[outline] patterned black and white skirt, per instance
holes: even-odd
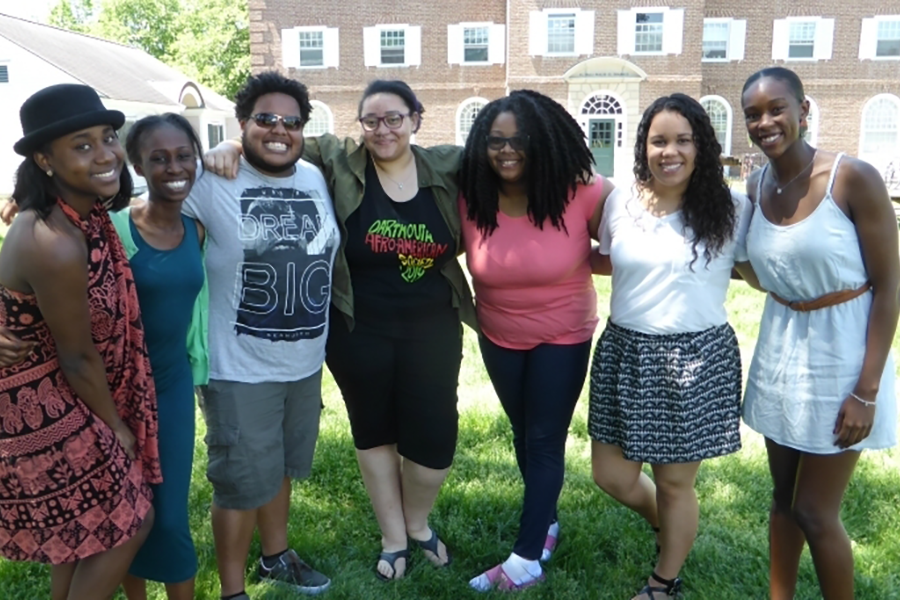
[[[591,365],[589,433],[593,440],[619,446],[628,460],[659,464],[692,462],[734,453],[741,448],[740,423],[742,376],[740,353],[735,333],[728,323],[699,332],[661,335],[646,334],[608,323],[597,344]]]

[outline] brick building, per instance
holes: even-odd
[[[397,0],[250,0],[251,53],[254,70],[277,68],[309,85],[316,109],[307,133],[330,131],[340,135],[358,135],[357,104],[365,83],[376,78],[401,78],[411,85],[427,108],[417,144],[463,143],[474,114],[484,103],[519,88],[534,88],[558,100],[582,123],[601,172],[617,178],[629,177],[635,131],[643,109],[658,96],[681,90],[701,100],[710,113],[726,155],[740,156],[751,152],[740,114],[740,89],[748,74],[775,63],[794,69],[803,79],[812,107],[808,137],[819,147],[856,154],[884,170],[896,163],[900,172],[900,0],[792,0],[766,0],[748,4],[727,0],[467,0],[424,2]]]

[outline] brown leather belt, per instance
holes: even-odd
[[[873,286],[868,282],[856,289],[839,291],[826,294],[818,298],[808,301],[788,301],[782,298],[773,292],[769,293],[775,301],[796,311],[801,312],[808,312],[832,306],[846,302],[856,298],[869,291]]]

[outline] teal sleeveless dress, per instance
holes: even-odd
[[[186,341],[195,302],[205,279],[196,223],[188,217],[182,216],[185,233],[181,243],[172,250],[157,250],[145,241],[129,216],[130,231],[138,251],[130,259],[137,292],[157,397],[159,421],[159,444],[163,483],[152,487],[154,495],[155,521],[150,534],[131,565],[130,574],[145,579],[166,583],[179,583],[193,578],[197,570],[197,558],[189,527],[188,500],[192,469],[195,429],[195,400],[192,373],[186,347]]]

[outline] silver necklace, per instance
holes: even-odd
[[[776,194],[781,195],[785,189],[795,181],[801,175],[808,169],[811,167],[814,162],[816,155],[816,151],[814,151],[813,156],[810,162],[796,175],[789,181],[783,185],[779,185],[773,168],[772,171],[772,178],[776,185]]]
[[[379,167],[376,162],[375,167],[382,173],[392,182],[397,186],[399,190],[403,190],[404,184],[409,178],[411,174],[407,175],[403,182],[399,182],[391,177],[383,168]]]

